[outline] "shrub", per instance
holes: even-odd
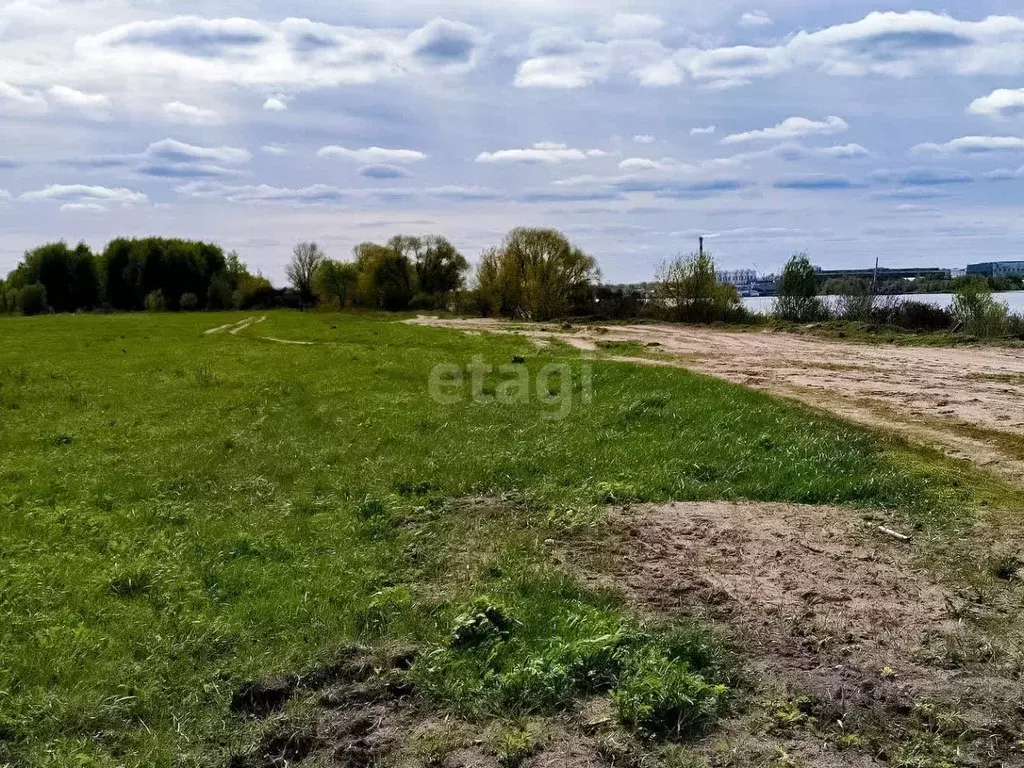
[[[206,294],[206,308],[210,310],[220,310],[231,309],[234,305],[234,292],[232,289],[232,284],[228,276],[224,274],[218,274],[212,278]]]
[[[965,282],[958,290],[954,297],[952,313],[965,332],[981,338],[987,338],[1007,334],[1010,323],[1009,309],[1007,305],[994,299],[988,282],[982,279],[973,279]]]
[[[179,308],[183,311],[194,311],[198,309],[199,304],[198,297],[193,293],[183,293],[179,300]]]
[[[709,322],[734,320],[741,312],[741,301],[735,285],[717,283],[714,261],[709,254],[701,253],[673,259],[665,262],[658,268],[656,298],[661,309],[669,318],[678,322]]]
[[[871,319],[877,322],[893,325],[909,330],[918,331],[933,331],[948,330],[952,325],[952,316],[949,310],[923,302],[908,300],[896,300],[888,301],[884,299],[872,310]]]
[[[261,276],[251,276],[243,280],[236,292],[238,296],[233,298],[233,306],[237,309],[268,309],[274,304],[275,291],[270,281]]]
[[[161,290],[156,290],[149,293],[146,297],[144,303],[145,309],[150,312],[163,312],[166,308],[166,303],[163,294]]]
[[[45,287],[39,283],[32,283],[21,288],[16,294],[16,304],[21,313],[27,316],[43,314],[49,312],[50,308],[47,302],[47,293]]]
[[[836,296],[836,312],[843,320],[857,321],[870,319],[875,303],[875,297],[866,281],[857,278],[833,282],[826,287],[826,293]]]
[[[816,273],[807,254],[800,253],[795,255],[788,261],[778,282],[778,295],[775,302],[774,311],[776,315],[783,319],[795,322],[813,322],[827,319],[829,312],[817,294]]]

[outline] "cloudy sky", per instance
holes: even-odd
[[[84,240],[99,249],[111,236],[160,234],[216,240],[278,283],[293,242],[315,238],[332,257],[345,258],[354,244],[399,233],[445,233],[472,259],[516,225],[557,227],[598,258],[608,282],[646,280],[663,257],[694,249],[698,234],[706,234],[721,267],[773,270],[799,249],[824,266],[912,266],[1024,257],[1024,14],[1020,0],[947,0],[943,3],[783,0],[720,0],[712,5],[654,0],[522,0],[494,4],[471,0],[277,0],[4,0],[0,5],[0,273],[13,268],[25,248],[50,239]]]

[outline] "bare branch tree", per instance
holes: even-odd
[[[314,242],[300,242],[295,245],[291,261],[285,270],[287,278],[299,295],[303,306],[310,305],[316,300],[313,288],[313,280],[317,270],[326,257],[321,248]]]

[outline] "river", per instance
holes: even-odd
[[[914,294],[891,297],[883,297],[887,300],[893,298],[922,302],[945,308],[949,307],[953,300],[953,294],[947,293],[939,294]],[[1006,303],[1012,312],[1024,315],[1024,291],[994,293],[996,300]],[[766,314],[770,312],[774,302],[774,297],[745,297],[742,301],[746,308],[758,314]],[[835,301],[836,297],[826,296],[822,298],[831,303]]]

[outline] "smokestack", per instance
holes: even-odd
[[[704,253],[704,237],[700,235],[699,240],[699,253],[700,257],[703,257]]]

